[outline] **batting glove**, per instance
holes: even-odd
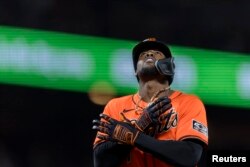
[[[160,124],[160,115],[172,107],[171,100],[167,97],[162,97],[158,99],[146,108],[144,109],[142,114],[134,124],[135,124],[135,127],[141,131],[147,133],[145,134],[151,133],[152,129],[153,128],[157,125]]]
[[[103,134],[97,134],[97,137],[103,140],[115,141],[121,143],[130,145],[134,145],[134,143],[140,132],[134,127],[131,124],[123,122],[118,121],[104,114],[100,114],[101,119],[102,117],[101,121],[97,120],[93,120],[93,125],[94,123],[93,129],[94,129],[102,133]]]

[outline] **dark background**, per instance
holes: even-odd
[[[209,0],[188,0],[171,1],[161,0],[157,1],[143,0],[116,0],[112,1],[84,0],[0,0],[0,25],[14,26],[78,34],[117,38],[119,39],[140,40],[153,36],[165,41],[172,45],[188,46],[244,53],[250,53],[250,24],[249,19],[250,1],[245,0],[221,0],[217,1]],[[104,106],[93,104],[87,94],[67,91],[50,90],[11,85],[0,84],[0,167],[72,167],[93,166],[92,159],[92,145],[95,134],[91,129],[91,122],[102,111]],[[250,150],[250,139],[248,135],[250,128],[250,109],[235,108],[220,106],[213,106],[206,104],[209,127],[209,151],[218,150]]]

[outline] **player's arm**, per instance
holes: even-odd
[[[193,138],[189,135],[192,134],[194,137],[201,134],[194,134],[195,132],[191,133],[192,129],[184,128],[182,127],[187,127],[187,123],[190,123],[190,120],[197,117],[197,115],[202,114],[204,110],[203,106],[199,100],[195,98],[190,100],[192,100],[189,104],[190,106],[188,110],[190,114],[186,114],[186,117],[182,119],[178,124],[182,126],[177,135],[179,140],[178,141],[168,140],[169,141],[163,140],[158,140],[144,133],[140,133],[140,134],[137,138],[134,143],[135,146],[144,151],[150,153],[156,157],[162,160],[172,164],[176,166],[195,166],[199,161],[201,157],[203,150],[204,143],[200,139]],[[161,121],[161,111],[165,111],[167,109],[163,107],[168,105],[167,99],[161,100],[160,98],[150,110],[150,108],[146,110],[152,113],[150,118],[153,118],[154,115],[156,115],[156,124],[157,120]],[[185,135],[189,136],[189,138],[185,140],[182,140]],[[137,121],[141,123],[140,119],[147,120],[142,117]],[[162,114],[163,117],[168,115]],[[194,106],[196,106],[194,111]],[[188,127],[191,127],[190,124]],[[141,114],[144,115],[146,114]],[[153,120],[155,119],[150,119]],[[144,122],[146,121],[141,121]]]
[[[99,137],[99,136],[103,134],[101,131],[98,131],[94,144],[93,152],[94,166],[95,167],[116,167],[120,165],[118,164],[121,164],[123,160],[125,160],[129,153],[132,147],[128,145],[120,144],[119,144],[116,142],[104,139]],[[103,113],[110,116],[115,107],[114,105],[115,103],[111,101],[105,106]],[[104,121],[103,119],[100,120]],[[93,128],[94,129],[95,125]]]
[[[154,156],[166,162],[179,166],[195,166],[199,161],[201,157],[203,151],[203,147],[199,141],[197,140],[191,140],[177,141],[167,140],[169,141],[163,140],[158,140],[150,136],[141,133],[137,138],[134,143],[135,146],[144,151],[150,153]]]
[[[103,140],[111,141],[124,144],[128,146],[135,146],[144,151],[150,153],[154,156],[168,163],[171,163],[175,165],[182,166],[195,166],[198,162],[201,156],[203,148],[200,144],[192,141],[168,141],[158,140],[154,138],[143,133],[130,124],[128,123],[118,121],[106,115],[102,114],[99,116],[105,120],[105,121],[94,120],[95,126],[92,128],[97,130],[103,134],[96,136]]]
[[[128,145],[120,144],[119,144],[116,142],[109,141],[105,141],[95,146],[94,149],[93,155],[94,159],[94,167],[116,167],[120,165],[122,161],[126,158],[130,151],[132,147]]]

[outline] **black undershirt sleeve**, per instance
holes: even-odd
[[[132,146],[122,144],[118,144],[115,142],[107,141],[102,143],[101,143],[96,146],[95,147],[93,152],[94,160],[94,167],[118,167],[121,163],[127,156],[132,148]]]
[[[150,136],[141,133],[138,137],[135,142],[135,146],[143,151],[151,154],[155,157],[173,165],[178,166],[188,167],[195,166],[198,162],[202,154],[203,150],[202,142],[199,142],[191,140],[180,141],[166,140],[158,140]],[[132,146],[122,144],[118,144],[115,142],[107,141],[97,145],[94,149],[94,167],[116,167],[120,165],[123,160],[127,157],[132,148]]]
[[[145,134],[141,133],[138,137],[135,142],[135,146],[145,152],[150,153],[155,157],[156,157],[166,162],[176,166],[195,166],[199,161],[203,151],[203,147],[201,143],[202,142],[198,142],[190,140],[183,141],[163,140],[158,140]]]

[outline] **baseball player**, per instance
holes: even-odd
[[[133,49],[132,54],[135,72],[139,85],[138,93],[113,99],[109,101],[99,119],[93,120],[93,129],[97,130],[97,135],[94,144],[93,152],[94,154],[94,167],[158,167],[181,166],[196,166],[200,159],[203,151],[208,146],[208,131],[206,113],[204,106],[201,100],[196,95],[187,94],[177,90],[172,90],[170,86],[173,80],[175,67],[174,60],[167,45],[153,38],[149,38],[137,44]]]

